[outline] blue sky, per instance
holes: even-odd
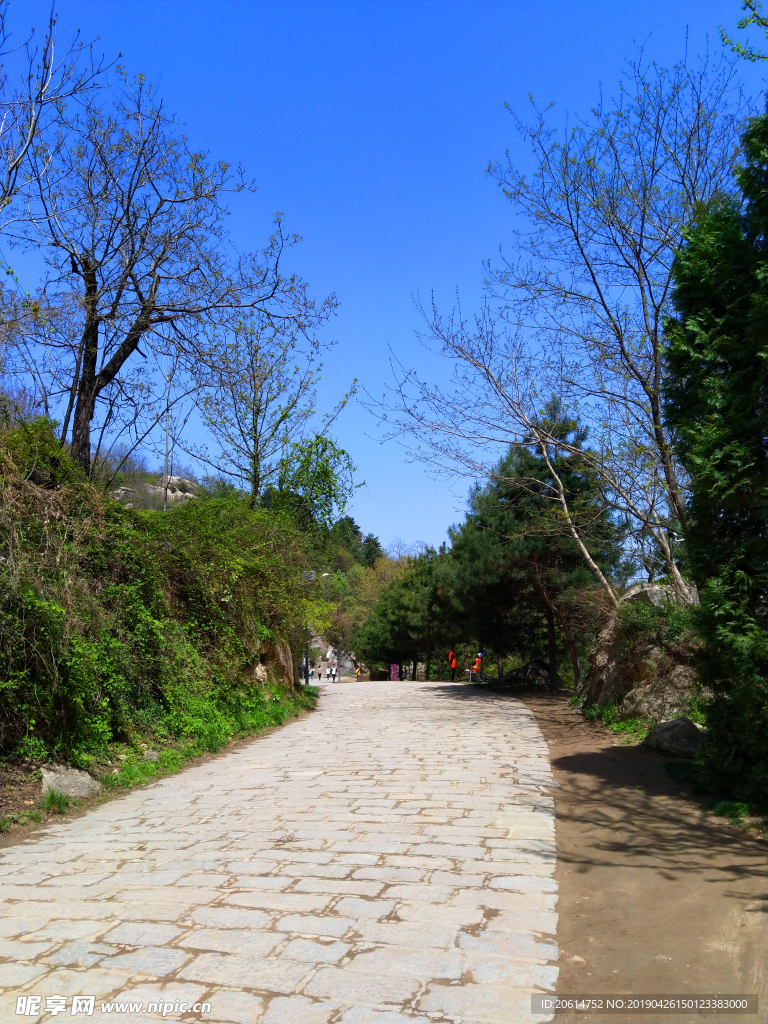
[[[257,249],[266,241],[272,212],[283,211],[288,229],[305,237],[292,263],[318,297],[336,291],[342,305],[326,334],[339,342],[326,358],[318,408],[329,408],[354,377],[378,398],[391,378],[390,349],[404,362],[432,370],[414,335],[420,324],[412,296],[435,297],[448,308],[458,287],[466,309],[480,302],[483,260],[494,256],[511,232],[513,212],[484,168],[518,145],[505,102],[522,111],[531,92],[540,104],[554,101],[560,111],[588,111],[602,85],[610,93],[639,43],[658,62],[669,65],[688,53],[719,46],[719,24],[733,30],[740,14],[739,0],[633,0],[228,0],[64,0],[58,4],[63,40],[79,27],[87,40],[99,35],[104,53],[159,84],[168,107],[178,115],[195,147],[243,166],[259,187],[256,195],[235,204],[230,230],[240,249]],[[351,453],[367,485],[356,493],[350,510],[365,531],[374,531],[386,546],[396,539],[441,543],[449,525],[461,519],[468,481],[432,480],[423,466],[409,464],[397,443],[381,443],[378,423],[357,403],[338,422],[337,440]],[[14,24],[41,23],[49,4],[40,0],[13,0],[11,7]],[[758,91],[762,70],[744,65],[744,76],[754,94]]]

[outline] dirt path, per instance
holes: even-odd
[[[548,742],[556,781],[555,799],[557,823],[560,972],[557,992],[564,994],[606,994],[759,993],[761,1005],[757,1016],[636,1015],[606,1016],[560,1013],[557,1021],[640,1024],[644,1021],[765,1021],[768,950],[766,923],[766,844],[712,817],[703,801],[694,799],[663,770],[664,758],[637,746],[626,746],[601,726],[588,724],[558,695],[525,695],[521,699],[533,710]]]
[[[317,712],[247,746],[38,833],[3,856],[2,1020],[47,1020],[55,999],[68,1020],[74,1015],[131,1024],[162,1019],[148,1004],[164,1003],[163,1019],[264,1024],[519,1024],[531,1018],[531,992],[552,990],[557,978],[555,851],[552,782],[547,749],[533,713],[522,704],[459,685],[390,683],[325,687]],[[75,998],[90,1000],[91,1013],[74,1007]]]

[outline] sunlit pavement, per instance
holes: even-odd
[[[494,1024],[550,1019],[530,1012],[532,991],[552,991],[557,975],[554,815],[547,748],[531,712],[518,703],[449,683],[362,683],[324,686],[318,711],[231,753],[103,805],[80,819],[53,826],[3,855],[3,1021],[44,1020],[47,997],[63,996],[69,1020],[74,996],[95,996],[92,1019],[145,1022],[162,1016],[146,1004],[160,999],[175,1006],[164,1018],[263,1024],[427,1024],[431,1021]],[[116,1000],[143,1004],[143,1011],[104,1012],[100,1004]],[[34,1012],[16,1016],[17,996],[39,996],[40,1007]],[[210,1011],[181,1010],[208,1001]]]

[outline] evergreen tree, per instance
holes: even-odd
[[[718,786],[765,805],[768,788],[768,247],[768,114],[752,119],[743,139],[745,164],[736,174],[743,201],[723,198],[707,206],[687,233],[674,267],[676,317],[668,322],[666,413],[678,433],[677,449],[691,480],[686,541],[690,571],[699,589],[701,603],[696,616],[705,645],[698,666],[703,681],[712,690],[705,757]]]
[[[452,534],[452,555],[457,565],[456,597],[469,619],[471,632],[500,658],[513,653],[527,657],[542,656],[545,644],[552,685],[558,679],[558,634],[562,635],[571,659],[575,683],[580,683],[581,674],[579,645],[572,624],[570,597],[593,586],[595,581],[560,514],[560,506],[549,498],[546,463],[538,451],[515,448],[496,466],[492,482],[472,494],[466,523]],[[594,477],[586,472],[577,455],[560,451],[549,451],[551,463],[564,483],[574,522],[584,543],[603,572],[611,576],[620,558],[620,534],[600,496]],[[571,452],[585,444],[586,432],[555,399],[546,406],[542,420],[551,436],[562,439]]]

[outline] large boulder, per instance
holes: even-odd
[[[672,587],[667,585],[659,585],[651,583],[640,583],[632,586],[619,599],[620,604],[633,602],[642,603],[661,608],[669,604],[679,604],[679,599]]]
[[[582,692],[588,705],[618,704],[621,718],[641,717],[658,721],[686,712],[690,697],[697,692],[698,684],[695,673],[685,661],[680,649],[673,651],[655,644],[628,647],[620,631],[618,617],[613,613],[598,635],[595,649],[589,654],[589,667]],[[663,608],[684,603],[671,586],[642,583],[632,586],[621,598],[619,604],[638,603]],[[690,601],[696,600],[695,590],[691,588]]]
[[[704,741],[703,731],[687,718],[682,716],[671,720],[663,721],[650,730],[643,741],[643,745],[668,755],[686,758],[695,758]]]
[[[43,778],[42,791],[43,795],[52,790],[62,793],[69,797],[80,798],[92,795],[100,791],[102,785],[95,780],[87,773],[77,769],[56,765],[50,765],[41,769]]]
[[[537,658],[523,665],[509,671],[500,679],[488,676],[482,676],[483,680],[503,684],[513,684],[540,683],[557,686],[562,682],[559,676],[551,682],[549,667],[542,661]]]
[[[664,674],[651,680],[645,685],[637,685],[627,693],[621,705],[620,713],[622,718],[641,718],[662,722],[686,710],[691,696],[698,691],[698,680],[695,672],[689,665],[675,664]]]

